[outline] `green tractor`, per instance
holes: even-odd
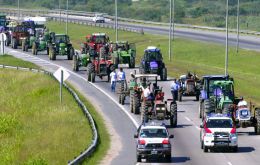
[[[40,51],[44,51],[47,50],[47,55],[49,55],[49,50],[48,43],[52,42],[51,41],[51,35],[52,37],[54,33],[55,36],[55,33],[51,32],[50,33],[47,31],[46,31],[42,34],[37,36],[35,41],[32,44],[32,54],[34,55],[38,55],[39,50]]]
[[[113,58],[113,62],[118,69],[118,67],[119,64],[127,64],[129,68],[135,68],[135,62],[136,52],[136,48],[134,43],[128,43],[128,41],[119,41],[117,42],[112,44],[113,50],[112,56]]]
[[[68,35],[64,34],[56,34],[54,32],[51,38],[51,42],[48,44],[49,54],[49,59],[52,60],[56,60],[56,56],[59,55],[63,55],[61,56],[67,55],[67,59],[70,60],[72,60],[74,55],[74,49],[71,43]]]

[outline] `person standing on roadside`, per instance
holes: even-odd
[[[119,70],[117,74],[118,81],[125,81],[126,78],[125,73],[123,70],[123,68],[119,68]]]
[[[111,91],[114,92],[115,92],[117,77],[117,75],[115,70],[114,70],[110,73],[111,87]]]
[[[177,99],[178,97],[178,91],[180,87],[179,83],[175,80],[177,79],[173,79],[173,82],[171,86],[171,91],[174,103]]]

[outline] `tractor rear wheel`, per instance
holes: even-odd
[[[140,105],[139,107],[140,104],[140,100],[138,96],[137,98],[135,94],[133,97],[133,110],[134,114],[140,114]]]
[[[135,68],[135,58],[134,57],[130,57],[129,64],[129,68]]]
[[[161,81],[167,81],[167,68],[163,68],[161,71],[160,77]]]
[[[25,47],[26,43],[25,45],[25,40],[23,40],[22,43],[22,51],[25,51]]]
[[[55,49],[52,47],[50,48],[49,49],[50,53],[49,51],[49,56],[50,60],[56,60],[56,58]]]
[[[125,103],[125,96],[123,94],[119,94],[121,95],[121,104],[124,105]]]
[[[95,82],[95,67],[93,63],[89,63],[87,66],[87,71],[88,81]]]
[[[114,61],[115,68],[118,68],[119,60],[119,59],[120,58],[116,57],[115,56]]]
[[[133,112],[133,99],[134,97],[133,92],[130,91],[130,110],[132,114]]]
[[[255,117],[256,121],[255,128],[255,133],[258,135],[260,135],[260,108],[256,108],[255,111]]]
[[[176,127],[177,125],[177,104],[175,103],[171,103],[170,108],[170,123],[171,127]]]
[[[211,104],[213,103],[208,99],[206,100],[204,100],[204,112],[203,116],[205,116],[205,115],[210,113],[214,111],[214,107],[212,106],[215,106]]]
[[[182,91],[179,91],[178,94],[178,101],[181,102],[182,102],[182,94],[183,96]]]
[[[12,45],[13,50],[14,49],[17,49],[18,45],[17,40],[16,38],[13,38],[12,42],[13,40]]]
[[[119,96],[119,101],[118,99],[120,105],[121,103],[122,105],[121,99],[122,95],[120,93]]]
[[[72,60],[74,56],[74,48],[72,46],[69,50],[68,55],[67,56],[68,60]]]
[[[32,53],[33,55],[37,55],[37,48],[36,43],[33,43],[32,48]]]
[[[73,71],[79,71],[78,61],[78,57],[79,56],[75,55],[73,57]]]

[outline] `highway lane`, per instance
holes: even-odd
[[[224,45],[225,43],[226,36],[225,32],[208,31],[204,30],[195,29],[175,28],[175,30],[174,35],[177,37],[184,38],[201,41],[208,42],[216,43]],[[169,32],[167,27],[163,26],[153,25],[147,25],[137,24],[124,22],[120,22],[118,23],[119,27],[124,27],[138,30],[139,32],[141,28],[145,33],[153,34],[166,35],[168,36]],[[256,36],[244,35],[240,35],[240,45],[239,43],[240,48],[252,50],[256,51],[260,51],[260,37]],[[90,19],[83,16],[73,16],[69,15],[69,20],[83,21],[88,22],[92,22]],[[236,46],[237,41],[236,34],[234,33],[230,33],[229,36],[229,44],[232,46]],[[114,26],[114,22],[108,20],[105,24],[107,25]],[[50,16],[55,18],[59,18],[59,15],[55,14],[50,15]],[[62,15],[62,18],[65,19],[65,15]]]
[[[174,129],[169,129],[170,133],[176,135],[173,140],[172,159],[172,163],[185,164],[209,164],[238,165],[246,163],[251,165],[260,164],[260,159],[258,158],[260,146],[260,137],[248,132],[252,132],[253,128],[243,129],[239,129],[239,153],[224,153],[220,152],[216,153],[205,153],[200,149],[199,134],[199,125],[201,121],[198,117],[198,102],[194,102],[194,98],[190,97],[191,98],[184,98],[184,102],[178,103],[178,127]],[[113,160],[112,164],[119,164],[123,162],[128,162],[125,164],[131,164],[135,163],[135,143],[132,135],[135,133],[135,128],[133,122],[134,121],[140,124],[140,116],[131,114],[129,111],[129,101],[127,100],[123,110],[118,107],[115,103],[118,99],[116,94],[110,92],[110,84],[102,81],[98,77],[95,85],[108,95],[114,102],[108,100],[105,106],[102,102],[104,98],[108,99],[108,97],[103,94],[98,92],[89,84],[79,79],[75,79],[76,82],[81,88],[86,90],[86,93],[90,93],[94,95],[95,100],[102,100],[100,104],[104,106],[102,112],[106,115],[113,121],[113,125],[121,137],[123,146],[119,156]],[[71,71],[72,69],[72,61],[63,60],[63,57],[59,57],[53,63],[60,65]],[[170,92],[170,87],[171,81],[159,82],[159,85],[163,86],[163,89],[166,93],[166,98],[171,97]],[[85,77],[86,73],[83,68],[77,75]],[[38,58],[48,61],[48,56],[44,55],[39,55]],[[127,75],[134,70],[126,70]],[[113,107],[108,109],[106,105],[110,105]],[[50,66],[44,66],[48,68]]]

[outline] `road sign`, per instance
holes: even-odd
[[[0,33],[0,42],[2,42],[6,41],[7,38],[5,33]]]
[[[5,45],[5,42],[7,38],[5,33],[0,33],[0,54],[4,54],[5,52],[5,47],[4,49]]]
[[[62,68],[60,68],[53,74],[56,79],[60,82],[61,82],[61,73],[63,70],[63,81],[65,81],[68,77],[69,79],[70,74],[65,70],[67,69]]]

